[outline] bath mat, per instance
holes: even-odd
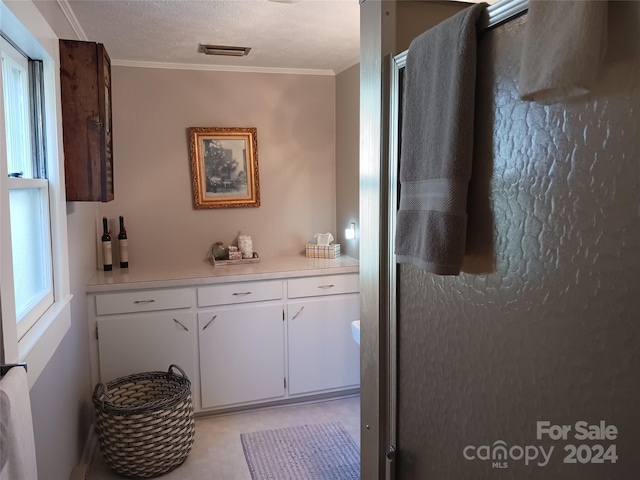
[[[341,423],[322,423],[241,434],[241,439],[252,480],[360,480],[360,451]]]

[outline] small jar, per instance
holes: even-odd
[[[212,246],[212,250],[211,253],[214,259],[217,260],[225,260],[229,258],[229,253],[228,248],[224,246],[223,242],[217,242]]]
[[[253,255],[253,251],[252,238],[247,235],[238,235],[238,248],[242,254],[242,258],[246,259],[250,259]]]

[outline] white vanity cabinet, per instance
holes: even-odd
[[[359,313],[358,274],[316,277],[289,280],[287,309],[288,327],[288,359],[289,395],[305,395],[328,391],[358,387],[360,382],[359,357],[359,346],[353,339],[351,333],[351,322],[360,319]]]
[[[245,266],[215,267],[206,265],[188,270],[158,269],[100,272],[94,282],[87,286],[93,383],[106,382],[128,374],[152,371],[166,371],[171,364],[179,365],[191,380],[195,412],[228,411],[262,405],[356,392],[359,386],[359,346],[351,336],[351,322],[359,319],[359,286],[357,261],[347,258],[321,261],[297,257],[288,259],[279,258]]]
[[[190,311],[192,295],[188,289],[158,290],[105,294],[96,296],[96,333],[98,346],[100,381],[107,382],[119,377],[135,373],[154,371],[166,371],[172,363],[179,365],[191,380],[197,375],[196,360],[196,327],[195,314]]]

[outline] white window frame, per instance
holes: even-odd
[[[28,98],[29,94],[29,81],[28,76],[29,64],[28,59],[19,52],[16,51],[14,47],[7,42],[4,38],[0,37],[0,45],[3,54],[2,56],[3,68],[8,66],[4,64],[5,60],[11,66],[13,65],[22,70],[24,74],[22,83],[22,87]],[[26,121],[27,125],[30,125],[30,108],[25,109],[22,110],[23,121]],[[26,178],[33,178],[33,171],[25,171],[23,177]],[[30,135],[27,133],[27,144],[31,147],[30,142]],[[33,170],[32,164],[30,169]],[[9,144],[7,144],[7,148],[9,148]],[[30,155],[32,149],[30,148]]]
[[[29,304],[25,312],[16,312],[19,318],[16,318],[17,326],[17,336],[19,341],[26,334],[54,303],[53,286],[51,281],[48,289],[43,292],[41,296]],[[50,217],[48,183],[48,179],[8,178],[7,180],[8,190],[30,189],[39,191],[39,199],[42,211],[46,212],[46,217],[41,220],[47,224],[43,232],[43,246],[50,250],[51,240],[49,225]],[[51,278],[52,274],[51,262],[45,265],[44,277]],[[44,255],[47,260],[51,261],[51,252]]]
[[[18,68],[22,73],[22,82],[19,88],[27,103],[20,110],[21,119],[25,127],[25,131],[23,131],[22,146],[26,144],[27,150],[24,155],[29,159],[27,165],[22,161],[17,165],[9,168],[9,172],[24,172],[23,178],[7,178],[7,184],[9,192],[26,189],[38,191],[41,216],[40,221],[42,237],[39,243],[46,251],[41,252],[45,262],[41,278],[46,279],[45,289],[21,311],[17,311],[17,328],[18,340],[20,340],[54,302],[52,278],[50,220],[48,182],[47,178],[33,178],[37,166],[33,160],[32,130],[32,108],[28,105],[30,101],[29,60],[6,40],[0,36],[0,48],[3,68]],[[9,155],[11,144],[7,141],[7,155]],[[15,250],[12,244],[12,255]]]
[[[11,236],[9,218],[9,181],[7,168],[3,94],[0,94],[0,191],[0,308],[2,316],[1,328],[2,348],[0,358],[7,363],[21,361],[27,362],[30,388],[35,382],[60,344],[71,324],[70,302],[72,297],[70,292],[68,247],[61,118],[58,38],[39,11],[31,1],[11,2],[10,6],[0,0],[0,30],[31,58],[42,60],[45,104],[44,110],[46,157],[48,177],[48,198],[50,215],[54,302],[25,334],[20,339],[16,321],[11,250]],[[0,74],[0,93],[2,90],[2,78]]]

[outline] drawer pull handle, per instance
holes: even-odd
[[[246,292],[236,292],[231,295],[235,296],[245,296],[250,295],[253,293],[250,291]]]
[[[187,327],[179,321],[177,319],[173,318],[173,321],[181,326],[184,330],[188,332],[189,331]]]
[[[304,306],[302,306],[302,307],[292,318],[292,320],[294,320],[301,314],[304,309]]]
[[[328,289],[331,288],[335,286],[334,284],[327,284],[325,285],[321,285],[316,288],[324,289]]]
[[[214,315],[212,319],[203,327],[203,332],[217,317],[217,315]]]
[[[138,300],[134,301],[134,304],[146,304],[153,303],[156,301],[153,299],[150,299],[146,300]]]

